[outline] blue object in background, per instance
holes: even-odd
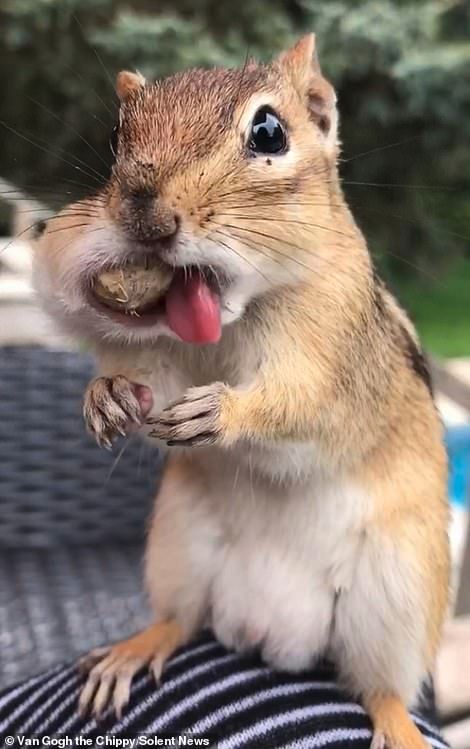
[[[468,508],[470,497],[470,425],[461,425],[453,427],[448,427],[446,435],[446,442],[449,458],[449,491],[451,502],[463,508]]]

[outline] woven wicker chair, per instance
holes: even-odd
[[[125,636],[146,623],[148,614],[141,586],[140,560],[142,555],[145,526],[154,494],[159,459],[156,450],[136,438],[117,444],[112,453],[99,449],[85,431],[81,414],[81,402],[84,389],[92,374],[92,361],[85,355],[36,347],[9,347],[0,349],[0,575],[0,689],[51,665],[68,660],[94,646]]]

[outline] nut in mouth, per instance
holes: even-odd
[[[100,306],[121,314],[138,317],[152,311],[155,312],[165,293],[168,289],[174,276],[174,269],[165,264],[156,262],[141,264],[130,264],[119,268],[106,270],[91,280],[91,293],[94,299]]]
[[[116,323],[129,327],[149,327],[163,322],[182,340],[195,343],[216,342],[220,337],[220,315],[222,291],[229,283],[229,279],[221,273],[216,273],[212,268],[195,266],[175,267],[153,258],[143,258],[118,267],[107,268],[92,278],[87,287],[87,296],[92,307]]]

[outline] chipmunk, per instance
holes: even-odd
[[[89,676],[80,697],[80,708],[99,716],[110,701],[121,716],[135,672],[147,664],[158,681],[165,660],[207,624],[226,647],[242,651],[256,647],[272,667],[294,672],[310,668],[325,652],[335,660],[341,681],[364,705],[374,723],[373,748],[413,749],[427,745],[406,711],[417,697],[423,677],[432,669],[448,599],[447,468],[442,426],[433,401],[427,365],[411,322],[376,274],[365,241],[343,197],[337,166],[339,151],[335,92],[319,70],[314,35],[308,35],[269,64],[248,63],[240,69],[190,70],[150,84],[139,73],[121,72],[116,80],[120,105],[116,157],[108,185],[94,196],[71,206],[49,223],[38,242],[35,261],[37,287],[48,311],[71,333],[89,341],[100,370],[85,394],[84,414],[88,427],[101,444],[109,445],[115,436],[137,428],[170,449],[147,541],[145,579],[155,618],[146,630],[125,641],[92,652],[83,662]],[[155,260],[171,271],[162,292],[129,314],[94,293],[101,274],[145,268]]]

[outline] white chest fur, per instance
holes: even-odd
[[[361,543],[366,500],[358,489],[345,483],[327,481],[311,482],[295,489],[278,486],[253,486],[248,476],[239,477],[232,489],[225,493],[218,520],[221,528],[221,544],[217,550],[211,594],[211,621],[218,638],[228,646],[238,649],[260,647],[266,661],[281,669],[296,670],[308,667],[328,646],[332,624],[335,599],[338,592],[349,589]]]

